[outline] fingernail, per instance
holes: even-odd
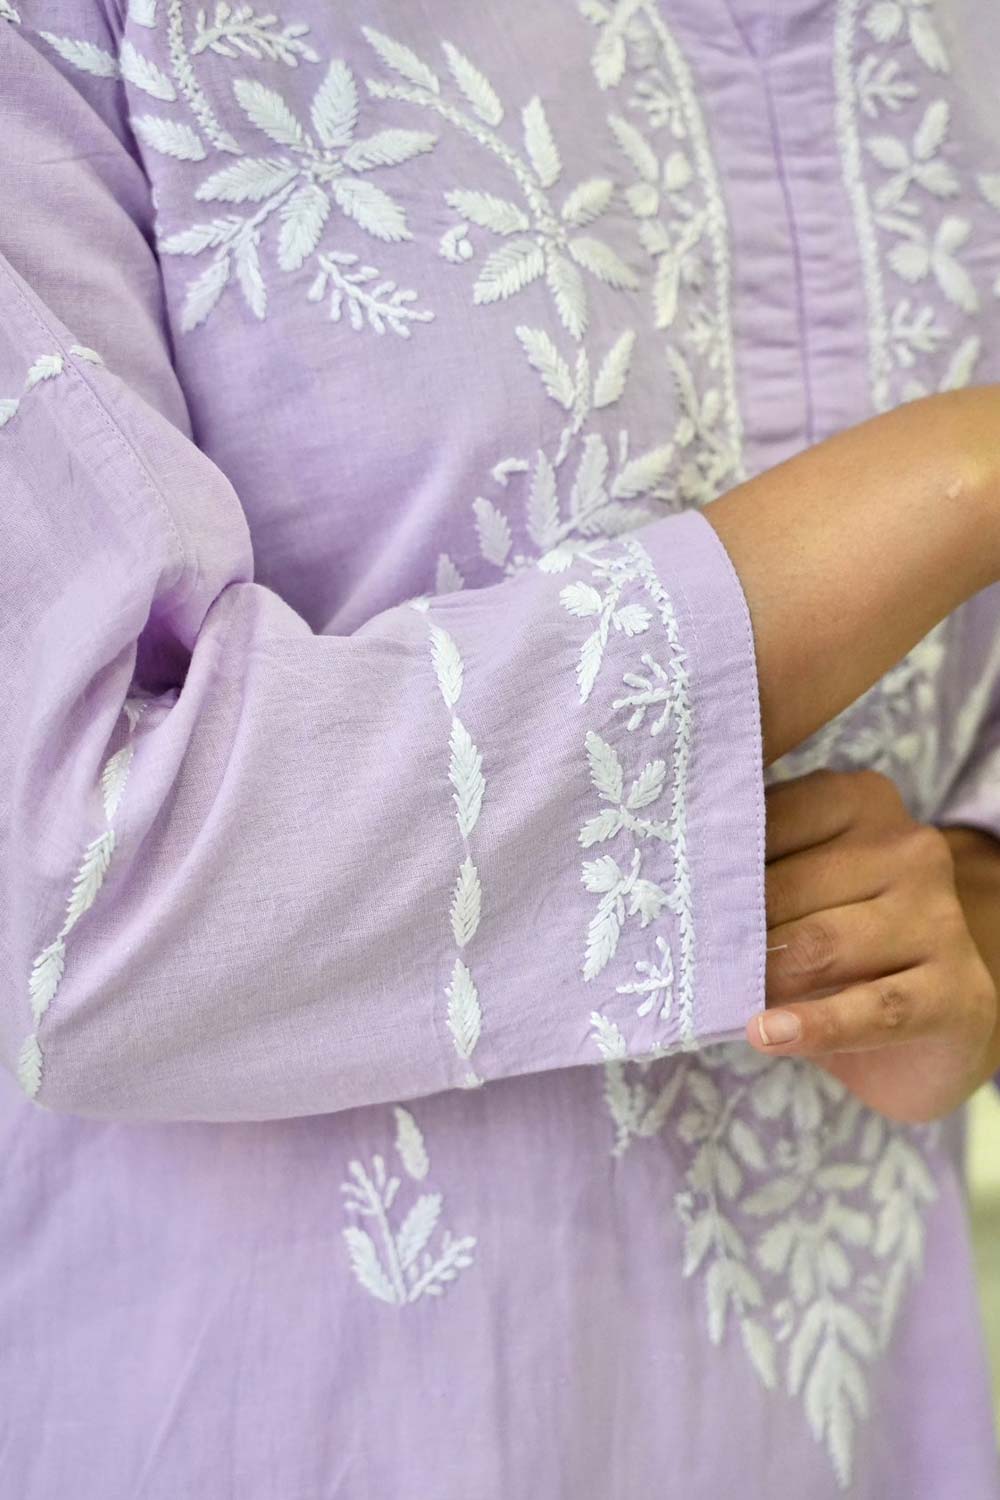
[[[758,1028],[761,1040],[766,1045],[782,1044],[797,1040],[801,1034],[801,1022],[793,1013],[780,1011],[770,1011],[758,1017]]]

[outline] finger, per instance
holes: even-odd
[[[756,1050],[770,1054],[818,1057],[834,1053],[866,1051],[927,1035],[948,1022],[947,998],[931,981],[928,966],[920,966],[847,987],[825,998],[800,1002],[761,1012],[747,1023],[746,1038]]]
[[[766,997],[769,1005],[804,998],[817,991],[875,978],[922,962],[927,955],[922,949],[912,921],[901,920],[894,901],[877,898],[813,914],[770,930],[767,935],[766,976]]]
[[[851,774],[820,770],[786,782],[776,783],[766,789],[766,821],[765,856],[768,862],[785,857],[809,846],[822,844],[843,834],[854,821],[858,798]]]
[[[846,837],[839,837],[776,860],[765,868],[766,917],[769,929],[792,922],[811,914],[873,898],[882,894],[887,884],[887,854],[884,846]]]

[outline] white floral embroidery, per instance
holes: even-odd
[[[470,1064],[481,1033],[482,1013],[478,990],[465,953],[479,926],[482,906],[482,890],[478,870],[472,857],[469,839],[477,824],[486,788],[481,754],[456,712],[464,681],[464,665],[454,637],[428,617],[429,599],[422,597],[410,601],[411,606],[427,616],[432,660],[440,694],[451,716],[449,778],[452,785],[456,821],[464,853],[456,875],[450,912],[451,931],[457,951],[447,992],[447,1025],[459,1058]],[[463,1087],[477,1087],[484,1082],[470,1065],[462,1080]]]
[[[718,1346],[732,1325],[764,1386],[802,1397],[811,1432],[825,1446],[842,1489],[851,1488],[855,1425],[868,1414],[867,1367],[888,1344],[906,1287],[921,1270],[925,1239],[924,1214],[938,1194],[924,1157],[936,1140],[936,1128],[900,1128],[866,1109],[833,1078],[806,1062],[764,1059],[748,1048],[726,1044],[658,1068],[652,1060],[610,1061],[605,1068],[605,1099],[616,1131],[611,1155],[621,1158],[635,1141],[657,1135],[666,1125],[689,1152],[683,1187],[674,1200],[684,1229],[684,1276],[703,1276],[710,1338]]]
[[[595,622],[581,649],[576,672],[580,701],[587,703],[604,664],[612,632],[629,640],[646,635],[658,618],[669,660],[665,668],[648,648],[639,655],[651,677],[627,670],[621,680],[631,691],[614,701],[613,708],[624,714],[625,736],[644,726],[654,739],[669,725],[673,733],[663,755],[644,762],[628,782],[618,749],[592,729],[584,737],[591,783],[602,806],[584,821],[577,838],[584,849],[625,839],[625,851],[618,858],[610,851],[582,862],[582,882],[600,900],[588,926],[581,974],[588,983],[602,974],[615,956],[622,931],[631,917],[645,930],[667,910],[676,920],[680,953],[678,975],[670,945],[663,933],[655,930],[649,956],[635,961],[635,977],[617,985],[614,993],[640,997],[635,1014],[671,1020],[674,999],[678,1001],[677,1035],[680,1047],[690,1047],[694,1034],[694,926],[686,845],[686,797],[692,725],[687,663],[674,611],[645,546],[631,536],[603,556],[593,549],[577,555],[589,565],[591,580],[568,582],[560,592],[560,604],[574,617]],[[604,1058],[621,1056],[624,1041],[619,1022],[602,1010],[591,1015],[593,1040]],[[666,887],[646,871],[643,857],[658,846],[664,847],[670,882]],[[562,570],[566,555],[549,553],[539,561],[544,570]],[[673,1036],[654,1044],[658,1055],[676,1043]],[[645,723],[654,703],[660,711],[654,721]],[[659,810],[666,792],[668,805]]]
[[[346,306],[350,327],[409,337],[414,325],[432,320],[433,311],[416,306],[417,294],[350,251],[320,245],[329,219],[340,216],[384,244],[412,239],[403,206],[371,178],[381,169],[397,166],[433,149],[435,135],[392,127],[356,139],[360,108],[354,76],[345,61],[331,60],[309,107],[309,123],[298,118],[279,91],[246,77],[233,81],[233,94],[249,125],[279,150],[251,156],[221,123],[195,73],[194,57],[209,52],[224,59],[279,63],[291,68],[320,61],[303,23],[280,24],[277,16],[218,1],[210,25],[204,10],[197,12],[193,41],[186,40],[182,0],[166,0],[166,37],[170,76],[126,38],[117,57],[89,42],[41,33],[67,63],[90,74],[111,79],[120,77],[159,101],[187,109],[190,120],[171,114],[138,114],[133,120],[138,138],[151,151],[183,162],[202,163],[214,153],[237,159],[215,169],[195,187],[195,200],[232,206],[222,214],[159,237],[159,248],[165,255],[207,256],[205,268],[189,284],[181,316],[181,330],[189,333],[210,318],[227,286],[235,281],[252,316],[263,321],[268,310],[268,285],[261,253],[262,236],[276,226],[273,242],[279,270],[293,274],[315,257],[315,273],[306,291],[309,302],[326,304],[330,320],[339,321]],[[151,31],[157,27],[155,0],[139,0],[141,14],[129,16]]]
[[[678,490],[684,502],[703,504],[743,476],[741,419],[737,400],[730,307],[729,238],[724,206],[705,126],[687,63],[660,10],[651,0],[577,0],[581,13],[598,29],[592,64],[597,83],[605,91],[620,91],[635,78],[625,108],[610,112],[607,123],[635,180],[624,193],[643,248],[656,264],[651,284],[654,327],[671,330],[675,338],[667,351],[683,410],[691,425],[681,446],[700,440],[680,472]]]
[[[375,1154],[369,1171],[356,1159],[348,1163],[351,1180],[342,1184],[346,1212],[371,1221],[372,1233],[354,1224],[342,1230],[353,1271],[360,1285],[379,1301],[400,1307],[426,1296],[439,1296],[444,1288],[472,1263],[476,1237],[454,1238],[450,1230],[443,1229],[435,1252],[427,1247],[438,1228],[444,1197],[435,1191],[417,1196],[400,1224],[394,1224],[391,1214],[402,1179],[387,1174],[384,1156]],[[414,1181],[423,1181],[429,1173],[429,1160],[423,1136],[410,1110],[394,1105],[397,1128],[395,1147],[405,1172]]]
[[[115,819],[123,797],[134,750],[131,739],[137,723],[148,706],[147,700],[133,698],[125,701],[124,710],[128,724],[129,741],[110,756],[101,773],[100,784],[105,826],[85,849],[68,898],[65,919],[55,938],[40,951],[34,960],[29,978],[29,1000],[36,1027],[26,1038],[19,1054],[17,1076],[22,1087],[30,1099],[37,1096],[42,1080],[43,1056],[37,1032],[42,1019],[58,990],[65,968],[67,938],[80,919],[93,904],[103,884],[116,844]]]
[[[199,10],[196,17],[194,40],[191,47],[192,56],[209,49],[220,56],[235,60],[241,54],[257,60],[275,61],[296,68],[300,59],[315,63],[321,59],[305,38],[309,28],[301,23],[287,24],[277,31],[278,19],[274,14],[257,15],[250,5],[239,5],[233,8],[224,0],[217,0],[211,26],[207,23],[205,10]]]
[[[948,205],[965,187],[951,144],[953,106],[946,95],[949,58],[935,21],[933,0],[838,0],[834,42],[838,140],[860,248],[867,308],[871,400],[877,412],[935,391],[954,389],[974,381],[983,340],[971,321],[981,302],[968,257],[974,227],[968,218]],[[930,818],[938,808],[945,774],[936,704],[938,675],[947,655],[950,626],[946,621],[868,693],[773,770],[776,780],[823,765],[870,766],[890,773],[905,792],[915,816]]]
[[[261,320],[266,314],[267,298],[258,249],[264,224],[278,216],[277,261],[283,271],[297,271],[317,249],[328,217],[334,207],[374,238],[390,243],[411,238],[404,211],[397,201],[364,175],[380,167],[396,165],[432,148],[436,138],[425,132],[391,129],[354,139],[359,110],[356,85],[346,62],[332,61],[310,105],[311,133],[277,92],[249,79],[235,80],[234,96],[250,123],[284,153],[240,158],[201,181],[194,195],[201,201],[255,206],[248,214],[228,214],[164,238],[160,248],[167,254],[198,255],[209,249],[214,253],[206,270],[190,285],[181,326],[189,331],[207,318],[234,271],[249,308]],[[368,295],[360,287],[379,273],[369,266],[350,276],[339,268],[358,259],[333,252],[322,258],[319,275],[310,288],[310,300],[321,300],[329,280],[334,282],[336,298],[329,311],[338,318],[341,298],[348,295],[351,305],[387,320],[398,331],[408,332],[404,320],[425,319],[430,315],[408,307],[415,294],[399,291],[390,279]]]
[[[639,284],[636,272],[608,243],[591,232],[589,227],[605,214],[615,189],[610,179],[595,177],[573,185],[557,207],[550,196],[563,176],[561,156],[544,107],[537,96],[529,99],[520,111],[520,146],[512,145],[504,105],[487,77],[447,40],[441,44],[449,72],[462,97],[461,105],[446,99],[438,73],[411,50],[370,27],[362,27],[365,36],[387,66],[403,78],[403,84],[367,78],[366,85],[373,97],[411,103],[435,114],[487,150],[509,170],[520,203],[468,187],[447,191],[445,200],[461,219],[440,246],[444,257],[457,265],[472,258],[468,230],[470,224],[505,241],[482,264],[473,288],[473,300],[480,305],[508,299],[544,277],[560,320],[573,337],[581,340],[588,326],[588,310],[584,271],[611,288],[635,290]]]

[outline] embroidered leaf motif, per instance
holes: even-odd
[[[624,1058],[627,1054],[626,1043],[617,1025],[606,1016],[596,1011],[592,1011],[590,1017],[593,1038],[603,1058],[607,1061]]]
[[[435,593],[440,594],[462,590],[465,586],[465,581],[459,569],[447,554],[441,553],[438,559],[435,576]]]
[[[617,752],[614,747],[594,731],[588,730],[585,742],[592,781],[600,796],[617,804],[621,802],[623,791],[623,771]]]
[[[560,158],[540,99],[536,96],[522,109],[525,145],[531,163],[542,186],[551,187],[557,180],[561,171]]]
[[[509,524],[505,516],[488,500],[478,496],[473,502],[477,533],[479,538],[481,553],[484,559],[500,567],[504,566],[512,544],[512,538]]]
[[[440,690],[445,703],[449,707],[454,707],[461,694],[463,682],[463,670],[461,657],[456,644],[450,634],[438,625],[431,623],[429,627],[431,639],[432,658]]]
[[[604,638],[599,628],[591,634],[582,644],[576,672],[581,702],[586,702],[591,692],[603,659]]]
[[[59,36],[43,30],[40,34],[66,62],[82,71],[98,77],[112,78],[119,76],[119,65],[117,59],[107,52],[88,41],[78,40]]]
[[[516,205],[489,193],[473,190],[455,189],[446,192],[445,197],[447,203],[467,220],[483,228],[501,235],[506,235],[530,229],[530,221],[525,213]]]
[[[453,796],[460,833],[466,837],[471,833],[478,818],[485,789],[485,783],[481,771],[482,757],[464,726],[456,717],[451,721],[449,779],[455,789]]]
[[[551,546],[557,535],[559,520],[555,473],[550,461],[544,453],[539,452],[532,478],[527,510],[527,524],[530,537],[537,547],[545,549]]]
[[[979,175],[978,180],[981,192],[988,203],[993,207],[1000,210],[1000,174],[983,173]]]
[[[247,157],[226,166],[202,182],[195,191],[195,197],[202,201],[222,201],[235,203],[258,202],[285,187],[295,179],[298,169],[288,160]]]
[[[127,14],[129,19],[138,25],[150,28],[155,27],[156,9],[156,0],[128,0]]]
[[[597,977],[606,967],[616,952],[621,930],[621,901],[615,892],[603,898],[588,926],[586,950],[582,971],[583,980],[589,981]]]
[[[216,304],[229,278],[230,264],[228,256],[224,255],[212,262],[202,274],[190,284],[185,300],[181,323],[182,331],[190,331],[206,319]]]
[[[374,184],[362,179],[343,177],[332,181],[331,191],[340,208],[371,235],[384,241],[395,242],[413,238],[406,224],[404,212],[392,198]]]
[[[420,1196],[405,1218],[397,1236],[397,1249],[401,1266],[405,1271],[423,1250],[435,1229],[440,1215],[443,1200],[440,1192]]]
[[[971,383],[981,351],[981,338],[974,334],[964,339],[954,352],[939,386],[941,392],[963,388]]]
[[[637,275],[611,248],[602,241],[588,236],[579,236],[569,241],[569,252],[575,261],[607,284],[617,289],[637,290],[639,283]]]
[[[329,198],[316,183],[307,182],[282,204],[280,212],[281,222],[278,243],[278,265],[285,270],[297,270],[316,248],[330,210]]]
[[[622,871],[612,856],[605,855],[595,860],[583,862],[581,878],[587,890],[596,894],[606,894],[616,889],[622,880]]]
[[[192,226],[188,229],[170,236],[161,241],[159,245],[161,251],[168,254],[197,254],[207,248],[216,247],[231,240],[241,227],[238,219],[230,217]]]
[[[249,80],[236,80],[233,85],[235,97],[250,121],[277,144],[291,148],[301,148],[304,144],[302,127],[282,97],[276,92],[259,83]]]
[[[628,329],[620,335],[602,363],[594,383],[593,404],[595,408],[602,408],[617,401],[623,393],[636,336],[634,330]]]
[[[115,845],[115,831],[109,827],[88,844],[82,863],[77,873],[67,907],[67,914],[62,931],[65,935],[93,903],[103,883]]]
[[[57,990],[64,971],[65,959],[65,945],[61,936],[40,952],[34,961],[29,978],[29,1000],[36,1023],[40,1021]]]
[[[552,340],[543,330],[523,326],[516,327],[515,332],[533,368],[540,374],[547,394],[568,410],[573,406],[575,395],[575,384],[567,364],[559,354]]]
[[[484,75],[456,48],[446,40],[442,45],[449,67],[456,82],[478,116],[486,123],[492,126],[498,126],[503,120],[503,108],[495,91]]]
[[[582,279],[576,266],[564,255],[552,254],[545,265],[547,281],[554,298],[559,315],[564,325],[575,338],[582,338],[586,328],[587,320],[586,297]]]
[[[0,428],[4,427],[18,411],[20,403],[17,398],[4,398],[0,400]]]
[[[450,914],[452,930],[456,945],[461,948],[467,945],[478,928],[481,912],[481,887],[477,869],[468,855],[462,862],[454,890]]]
[[[195,131],[185,123],[149,115],[133,117],[132,124],[140,139],[148,146],[161,154],[188,161],[200,161],[205,159],[206,153],[204,145]]]
[[[673,444],[667,444],[639,456],[627,463],[612,482],[611,493],[617,498],[629,498],[647,493],[655,488],[667,474],[674,455]]]
[[[473,297],[475,304],[486,304],[510,297],[541,275],[545,267],[543,251],[533,240],[519,239],[502,246],[490,254],[481,270],[474,287]]]
[[[617,114],[609,114],[608,122],[621,148],[642,179],[653,184],[658,180],[658,162],[655,154],[640,132],[633,124]]]
[[[30,389],[39,383],[53,378],[62,373],[64,366],[62,356],[58,354],[51,354],[38,357],[30,367],[26,377],[25,384],[26,389]]]
[[[604,487],[608,469],[608,454],[604,439],[597,434],[590,433],[585,439],[582,453],[571,490],[570,505],[572,514],[578,517],[588,512],[606,499]]]
[[[365,1231],[356,1226],[347,1226],[341,1231],[347,1244],[352,1269],[360,1284],[375,1297],[384,1302],[392,1304],[398,1300],[392,1284],[383,1269],[373,1241]]]
[[[571,614],[581,618],[600,614],[602,607],[602,597],[596,588],[582,581],[576,581],[563,587],[560,593],[560,601]]]
[[[946,51],[928,10],[912,9],[908,15],[910,38],[919,57],[931,71],[945,73],[950,72],[950,65]]]
[[[359,105],[357,91],[352,72],[344,61],[335,58],[330,64],[324,79],[312,100],[310,111],[313,126],[323,146],[329,148],[344,147],[350,143],[357,123]]]
[[[37,1095],[40,1086],[42,1066],[42,1056],[36,1035],[32,1033],[26,1037],[19,1054],[17,1072],[18,1081],[27,1097],[33,1098]]]
[[[134,746],[128,743],[112,755],[107,762],[102,772],[100,780],[105,816],[109,823],[113,821],[121,802],[134,752]]]
[[[155,98],[167,102],[176,100],[176,92],[169,78],[151,61],[138,52],[132,43],[126,40],[122,45],[119,58],[121,74],[126,81]]]
[[[447,1024],[459,1056],[466,1059],[471,1058],[479,1039],[481,1026],[481,1013],[477,991],[470,972],[461,959],[456,957],[450,985],[446,987],[446,993],[449,997]]]
[[[920,160],[927,161],[940,149],[946,137],[949,125],[950,111],[947,101],[939,98],[929,104],[914,137],[914,154]]]
[[[608,178],[592,178],[581,183],[569,194],[562,207],[561,217],[566,224],[578,228],[583,227],[598,217],[607,209],[614,191],[613,183]]]
[[[422,1134],[411,1112],[400,1106],[394,1106],[394,1112],[397,1124],[396,1148],[405,1169],[413,1180],[424,1180],[429,1170],[429,1160]]]
[[[626,805],[629,809],[637,810],[647,806],[659,798],[662,792],[666,770],[666,762],[660,758],[646,764],[631,786]]]
[[[243,237],[236,242],[235,260],[237,279],[248,307],[255,317],[263,319],[266,312],[266,289],[262,277],[256,239],[255,235]]]
[[[430,133],[394,128],[381,131],[370,137],[356,141],[343,154],[344,163],[354,171],[366,171],[379,166],[391,166],[401,164],[422,153],[430,151],[438,138]]]
[[[440,93],[440,83],[433,71],[425,64],[408,48],[370,27],[362,26],[362,31],[367,40],[375,49],[389,67],[410,81],[436,94]]]

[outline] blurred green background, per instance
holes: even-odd
[[[990,1346],[998,1429],[1000,1435],[1000,1091],[992,1085],[979,1091],[971,1103],[968,1162],[971,1197],[974,1244],[986,1327]]]

